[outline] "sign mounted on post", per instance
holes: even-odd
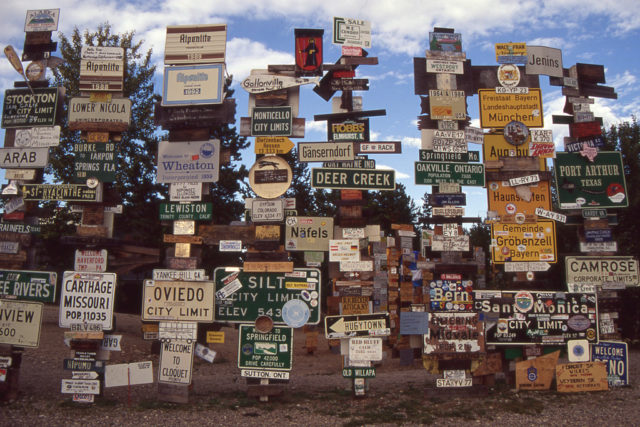
[[[415,184],[418,185],[422,184],[427,185],[437,185],[441,183],[457,183],[462,185],[477,186],[485,186],[485,174],[484,165],[480,164],[454,163],[430,162],[415,162]]]
[[[57,87],[51,88],[37,88],[33,89],[33,95],[29,89],[11,89],[5,91],[2,118],[2,128],[16,128],[40,126],[55,126],[57,109],[60,96]]]
[[[528,224],[514,224],[496,223],[491,225],[492,249],[492,258],[495,263],[503,263],[507,261],[515,262],[520,261],[542,261],[553,263],[557,262],[557,250],[555,230],[555,221],[540,220],[536,223]]]
[[[483,332],[484,324],[480,321],[477,313],[429,313],[429,328],[428,333],[424,335],[424,354],[474,353],[484,352],[484,341]]]
[[[48,147],[38,148],[20,148],[11,147],[7,148],[0,148],[0,168],[6,169],[13,168],[44,168],[48,162]]]
[[[76,324],[99,325],[103,331],[113,329],[113,308],[116,285],[116,273],[111,273],[65,271],[63,274],[59,315],[59,328],[70,328]]]
[[[597,344],[591,344],[591,360],[595,362],[605,362],[607,369],[607,378],[610,386],[625,386],[629,385],[628,361],[628,347],[626,342],[604,341],[600,340]]]
[[[340,142],[364,142],[369,141],[370,137],[369,124],[369,118],[353,118],[355,119],[341,121],[329,119],[327,122],[328,130],[327,135],[329,141]]]
[[[181,142],[180,143],[165,141],[160,142],[158,148],[158,158],[157,181],[162,183],[195,182],[217,182],[219,177],[220,151],[220,140]]]
[[[171,220],[175,221],[180,220],[212,220],[212,202],[202,202],[200,203],[160,203],[159,211],[159,219],[162,221],[167,220]]]
[[[0,297],[5,297],[16,298],[20,300],[26,300],[44,302],[54,302],[56,290],[57,276],[55,272],[28,271],[16,270],[0,270]]]
[[[578,284],[601,285],[607,283],[621,283],[627,286],[636,286],[640,285],[639,276],[638,260],[631,257],[621,256],[594,257],[586,256],[579,256],[571,257],[567,256],[565,259],[566,277],[567,284]]]
[[[0,332],[0,344],[5,344],[23,347],[38,347],[39,343],[43,304],[39,302],[35,302],[4,300],[0,300]]]
[[[300,142],[298,145],[298,160],[301,162],[314,162],[337,161],[348,161],[354,159],[354,155],[353,144],[349,142],[331,142],[327,143],[311,142]]]
[[[213,281],[167,281],[145,280],[143,286],[142,321],[157,321],[164,320],[168,321],[213,322],[213,313],[212,306],[214,298],[214,290]]]
[[[291,105],[281,107],[254,107],[252,111],[251,120],[251,136],[291,136],[293,128],[292,124],[293,120],[292,109]]]
[[[325,335],[327,339],[346,338],[361,336],[385,336],[390,335],[390,320],[388,312],[354,315],[325,316]]]
[[[354,46],[367,49],[371,47],[371,22],[355,19],[339,17],[333,17],[333,43],[345,46]]]
[[[114,182],[116,179],[117,157],[117,148],[115,143],[76,143],[74,146],[74,174],[73,178],[75,183],[84,183],[89,178],[95,178],[102,182]]]
[[[162,106],[182,106],[195,105],[222,104],[224,97],[223,87],[224,81],[224,66],[221,64],[206,64],[208,65],[179,66],[165,67],[164,72],[164,77]]]
[[[81,184],[60,184],[56,185],[50,184],[24,184],[19,187],[24,201],[33,201],[50,200],[80,202],[100,202],[102,199],[102,187],[99,185],[94,188]]]
[[[293,344],[293,328],[283,326],[274,328],[267,333],[260,332],[252,325],[240,325],[238,345],[238,368],[243,369],[255,369],[275,371],[290,371],[292,368]]]
[[[285,238],[285,248],[289,251],[329,251],[329,240],[333,238],[334,220],[330,217],[301,217],[293,216],[286,219]]]
[[[543,115],[541,89],[536,88],[530,88],[528,94],[500,94],[496,93],[495,89],[478,89],[480,108],[480,122],[482,128],[503,128],[509,123],[513,121],[518,121],[523,123],[529,127],[543,127]]]
[[[195,342],[188,343],[181,340],[176,340],[162,343],[158,373],[158,383],[181,384],[187,385],[191,384],[192,374],[192,368]]]
[[[167,31],[165,44],[164,63],[169,64],[210,63],[224,62],[225,58],[227,28],[226,24],[216,24],[212,25],[189,25],[167,26]]]
[[[346,189],[373,190],[394,190],[396,186],[395,179],[395,170],[344,169],[335,169],[313,168],[311,171],[311,185],[315,188]]]
[[[27,10],[24,28],[24,31],[28,33],[35,32],[41,32],[56,31],[58,28],[60,9],[39,9],[35,10]]]

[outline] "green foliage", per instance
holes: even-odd
[[[382,230],[391,230],[391,224],[416,224],[418,210],[414,202],[406,192],[406,188],[402,183],[397,183],[395,191],[378,191],[369,193],[367,208],[367,216],[369,224],[379,224]]]

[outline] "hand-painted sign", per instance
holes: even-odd
[[[252,94],[257,94],[285,89],[292,88],[308,84],[318,84],[320,80],[319,77],[310,79],[306,79],[274,74],[252,74],[241,82],[241,87],[248,92]]]
[[[530,88],[529,94],[500,94],[496,93],[495,89],[479,89],[480,115],[481,128],[503,128],[509,123],[513,121],[518,121],[523,123],[529,127],[543,127],[543,116],[541,90],[536,88]]]
[[[35,10],[27,10],[24,28],[24,31],[28,33],[35,32],[41,32],[56,31],[58,28],[60,9],[39,9]]]
[[[373,170],[365,169],[361,170],[355,169],[329,169],[313,168],[311,171],[311,184],[313,188],[348,189],[375,190],[383,191],[384,190],[394,190],[396,186],[395,177],[395,170]]]
[[[292,110],[291,106],[285,106],[281,107],[254,107],[252,111],[251,122],[251,136],[291,136],[293,131],[292,120]]]
[[[605,341],[602,340],[591,345],[591,360],[595,362],[605,362],[607,369],[607,377],[609,386],[625,386],[629,385],[628,359],[628,348],[627,343],[623,342]]]
[[[208,65],[180,66],[166,67],[164,75],[163,95],[162,106],[176,106],[222,104],[224,97],[223,89],[224,77],[224,69],[222,64],[206,64]]]
[[[357,315],[325,316],[325,335],[328,339],[343,338],[347,338],[361,336],[385,336],[390,335],[390,321],[388,312],[375,313]]]
[[[208,141],[194,141],[175,143],[177,142],[161,141],[158,147],[158,160],[157,181],[162,183],[171,182],[217,182],[219,175],[220,151],[220,140],[210,140]]]
[[[39,343],[40,333],[42,318],[43,303],[26,301],[0,300],[0,344],[5,344],[23,347],[38,347]]]
[[[119,48],[121,52],[118,58],[109,59],[87,58],[83,57],[81,61],[80,68],[79,86],[81,90],[96,91],[122,91],[122,86],[124,73],[123,48]],[[98,51],[94,51],[96,56],[100,56]],[[112,55],[109,50],[105,56]],[[118,49],[114,47],[110,49]]]
[[[124,59],[124,48],[116,46],[111,46],[107,47],[103,46],[88,46],[86,45],[81,48],[81,59],[104,60],[117,60],[122,62]]]
[[[293,344],[293,328],[283,326],[274,328],[267,333],[260,332],[252,325],[240,325],[238,345],[238,368],[243,369],[260,369],[278,371],[290,371],[292,368]]]
[[[415,184],[436,185],[443,182],[458,183],[462,185],[479,186],[484,186],[485,182],[484,165],[478,164],[456,163],[428,162],[415,162]]]
[[[367,49],[371,47],[371,22],[362,20],[340,17],[333,17],[333,43],[345,46],[355,46]]]
[[[109,102],[92,102],[90,98],[80,97],[75,97],[70,99],[69,108],[69,126],[71,130],[97,130],[124,131],[128,128],[131,118],[131,100],[124,98],[114,98]]]
[[[113,307],[115,296],[116,282],[116,273],[109,273],[65,271],[63,275],[60,300],[59,323],[60,328],[70,328],[76,324],[98,325],[104,330],[109,330],[113,328]]]
[[[525,64],[527,60],[527,47],[526,43],[515,43],[512,42],[508,43],[496,43],[495,45],[496,61],[501,64]]]
[[[8,169],[9,168],[44,168],[48,162],[48,147],[36,148],[18,148],[11,147],[7,148],[0,148],[0,168]]]
[[[160,357],[158,373],[158,383],[181,384],[187,385],[191,384],[194,349],[195,342],[188,343],[181,340],[175,340],[162,343]]]
[[[597,391],[608,391],[607,370],[604,362],[585,362],[584,363],[560,364],[556,366],[556,380],[558,392],[574,392]]]
[[[2,128],[21,128],[25,127],[30,128],[36,126],[55,126],[56,114],[58,108],[59,96],[58,88],[54,87],[52,88],[37,88],[33,89],[34,94],[28,89],[14,89],[5,91],[2,118]]]
[[[225,58],[227,28],[226,24],[217,24],[215,25],[191,25],[167,26],[164,62],[166,64],[214,63],[219,62],[224,62]]]
[[[100,184],[95,188],[90,188],[89,186],[81,184],[60,184],[56,185],[50,184],[24,184],[19,186],[22,194],[22,199],[26,201],[54,200],[59,201],[92,202],[100,202],[103,198]]]
[[[298,145],[298,161],[303,162],[345,161],[354,160],[354,155],[353,144],[350,142],[330,142],[326,143],[310,142],[300,142]]]
[[[353,337],[349,339],[348,356],[350,361],[378,361],[382,360],[382,338],[378,337]]]
[[[605,283],[622,283],[626,286],[637,286],[640,284],[639,277],[638,260],[631,257],[621,256],[596,257],[584,256],[568,257],[565,258],[566,276],[566,282],[573,284],[582,284],[601,285]]]
[[[83,183],[89,178],[95,178],[102,182],[112,182],[116,181],[117,153],[116,143],[74,143],[74,182]]]
[[[506,261],[543,261],[553,263],[557,262],[557,253],[555,231],[555,222],[546,220],[531,224],[509,224],[497,223],[491,225],[492,247],[492,258],[495,263],[503,263]]]
[[[322,76],[323,52],[323,36],[324,30],[320,29],[294,29],[295,39],[295,54],[296,76]]]
[[[475,308],[486,322],[485,339],[487,344],[502,345],[525,345],[534,343],[548,345],[565,345],[567,340],[586,339],[591,343],[598,342],[597,300],[595,294],[581,293],[519,291],[475,291]]]
[[[56,290],[57,274],[53,272],[27,271],[17,270],[0,270],[0,296],[24,300],[46,302],[54,302]]]
[[[291,216],[286,219],[285,238],[285,248],[289,251],[329,251],[329,242],[333,237],[333,228],[334,220],[330,217],[305,217]]]
[[[424,337],[424,354],[478,353],[484,351],[483,322],[479,321],[478,313],[429,313],[429,328],[428,332]]]
[[[163,221],[166,220],[174,220],[172,221],[181,220],[212,220],[212,202],[201,202],[199,203],[160,203],[159,210],[159,219]]]
[[[41,127],[36,127],[16,129],[16,133],[14,143],[15,147],[24,147],[22,148],[30,147],[34,148],[39,147],[45,147],[58,146],[60,139],[60,126],[43,126]]]
[[[282,315],[282,309],[285,303],[292,299],[300,299],[309,305],[310,313],[310,318],[307,324],[316,324],[320,322],[321,280],[320,270],[316,269],[296,268],[290,273],[264,273],[239,271],[235,269],[231,271],[224,267],[219,267],[214,270],[215,291],[218,292],[228,285],[225,281],[238,281],[241,286],[234,292],[221,298],[216,296],[214,317],[217,322],[241,323],[254,322],[257,317],[264,315],[271,317],[275,324],[285,324]]]
[[[214,287],[212,281],[168,281],[146,280],[143,285],[143,295],[142,320],[149,321],[155,320],[201,322],[213,322],[212,304],[214,299]]]
[[[462,51],[461,42],[461,33],[435,32],[429,32],[429,52],[432,53],[436,52],[444,54],[447,56],[458,57],[464,59],[465,55]]]
[[[97,250],[88,250],[76,249],[74,261],[74,270],[82,272],[105,272],[107,265],[107,249]]]
[[[599,152],[593,163],[586,158],[574,153],[557,153],[554,165],[555,179],[559,202],[561,209],[581,209],[597,207],[606,208],[621,208],[629,205],[621,153],[617,152]]]

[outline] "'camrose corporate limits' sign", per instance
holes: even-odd
[[[373,190],[394,190],[396,186],[395,179],[395,170],[389,170],[349,169],[313,168],[311,171],[311,185],[315,188],[344,189]]]
[[[63,276],[60,300],[59,323],[60,328],[70,328],[75,324],[81,324],[85,323],[101,326],[103,330],[110,330],[113,326],[113,307],[116,284],[116,273],[93,273],[70,271],[64,271]]]
[[[175,142],[163,141],[159,142],[158,155],[157,181],[162,183],[217,182],[219,177],[220,149],[220,140],[210,140],[206,141]]]

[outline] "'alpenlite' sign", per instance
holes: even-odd
[[[452,163],[432,162],[415,162],[415,184],[436,185],[443,183],[457,183],[462,185],[477,186],[484,186],[485,182],[484,165],[480,164]]]
[[[33,89],[33,93],[28,89],[16,89],[6,90],[5,92],[2,116],[2,128],[14,128],[40,126],[51,126],[55,125],[56,113],[58,106],[59,96],[58,87],[52,88],[37,88]]]
[[[164,75],[163,93],[162,106],[168,106],[204,105],[211,104],[221,104],[224,99],[223,82],[224,84],[224,68],[222,64],[206,64],[208,65],[186,66],[175,66],[165,68]]]
[[[116,273],[91,273],[87,272],[65,271],[63,276],[60,300],[59,321],[59,328],[70,328],[76,324],[100,325],[102,330],[109,330],[113,328],[113,307],[115,295]]]
[[[226,46],[226,37],[227,29],[226,24],[215,24],[213,25],[191,25],[167,26],[164,62],[166,64],[207,63],[224,62]]]
[[[21,300],[25,300],[45,302],[55,302],[57,274],[53,272],[27,271],[17,270],[0,270],[0,296],[14,298]]]
[[[212,203],[208,202],[201,202],[199,203],[161,203],[159,209],[159,219],[162,220],[212,220]]]
[[[311,185],[315,188],[346,189],[373,190],[394,190],[396,186],[395,179],[395,170],[390,170],[348,169],[333,169],[315,168],[311,170]]]
[[[291,106],[284,106],[282,107],[254,107],[252,111],[251,120],[251,136],[292,136],[292,110]]]
[[[145,280],[143,287],[143,297],[142,320],[151,321],[169,320],[174,321],[205,322],[213,322],[214,283],[210,281],[167,281]]]

